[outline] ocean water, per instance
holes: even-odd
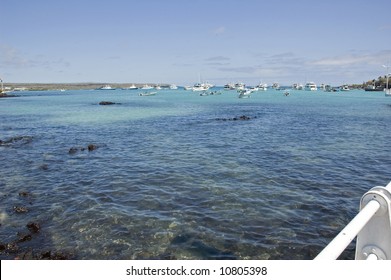
[[[353,91],[336,93],[293,91],[287,97],[280,91],[255,92],[249,99],[239,99],[236,92],[224,91],[222,95],[204,96],[184,90],[161,90],[154,96],[138,96],[139,91],[105,91],[27,92],[16,98],[0,98],[0,202],[0,259],[43,257],[49,254],[63,254],[72,259],[313,259],[357,213],[361,196],[372,187],[387,184],[391,179],[391,99],[378,92]],[[354,243],[340,258],[350,259],[354,257]],[[98,105],[99,101],[111,101],[119,104],[107,106]],[[39,226],[39,231],[26,226],[32,222]],[[89,152],[88,145],[96,148]]]

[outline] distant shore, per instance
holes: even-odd
[[[14,92],[19,91],[45,91],[49,90],[53,91],[58,90],[80,90],[97,89],[109,84],[113,88],[124,89],[128,88],[133,85],[137,87],[142,87],[145,83],[142,84],[138,83],[4,83],[4,88],[5,90]],[[151,83],[150,86],[154,86],[157,84]],[[164,84],[160,84],[160,86],[169,86]]]

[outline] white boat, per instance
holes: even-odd
[[[115,90],[115,88],[113,88],[109,85],[104,85],[106,86],[101,86],[103,87],[97,89],[101,90]]]
[[[172,84],[168,87],[172,90],[175,90],[179,88],[174,84]]]
[[[227,90],[234,90],[235,88],[235,84],[233,83],[226,83],[228,84],[224,85],[224,89]]]
[[[302,84],[298,84],[297,86],[297,90],[303,90],[304,89],[304,85]]]
[[[126,89],[130,90],[134,90],[139,89],[133,84]]]
[[[146,84],[140,89],[146,90],[153,89],[153,87],[147,84]]]
[[[324,90],[326,92],[337,92],[338,91],[337,88],[335,88],[330,85],[325,85]]]
[[[253,91],[254,90],[248,89],[243,89],[245,90],[240,90],[239,92],[239,96],[237,97],[242,98],[247,98],[251,97],[251,95]]]
[[[142,92],[144,93],[140,93],[139,96],[151,96],[156,95],[157,92]]]
[[[307,91],[317,91],[317,87],[315,83],[313,82],[308,82],[307,84],[306,82],[305,89]]]
[[[238,92],[239,91],[245,90],[245,84],[241,82],[235,84],[235,88]]]
[[[304,86],[302,84],[296,83],[292,85],[292,89],[297,90],[303,90],[304,88]]]
[[[257,86],[258,90],[262,91],[266,91],[268,86],[266,83],[261,83]]]
[[[273,83],[272,88],[277,90],[281,88],[280,87],[279,83]]]
[[[156,85],[154,88],[157,90],[161,90],[162,89],[160,85]]]
[[[340,91],[348,91],[351,89],[347,86],[349,85],[344,85],[340,87]]]
[[[192,90],[193,87],[189,86],[184,86],[184,90]]]
[[[205,91],[209,89],[210,87],[210,85],[205,83],[196,83],[192,88],[193,91]]]

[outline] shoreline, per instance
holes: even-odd
[[[106,85],[110,85],[114,89],[119,89],[128,88],[133,85],[137,87],[141,87],[147,84],[154,86],[159,85],[155,83],[99,83],[87,82],[85,83],[4,83],[4,87],[8,92],[10,91],[14,92],[23,91],[34,91],[63,90],[82,90],[97,89],[102,87]],[[168,84],[158,84],[163,87],[168,86]],[[0,97],[3,95],[0,92]]]

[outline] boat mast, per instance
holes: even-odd
[[[0,78],[1,87],[0,92],[0,94],[2,94],[4,90],[3,85],[3,80]]]

